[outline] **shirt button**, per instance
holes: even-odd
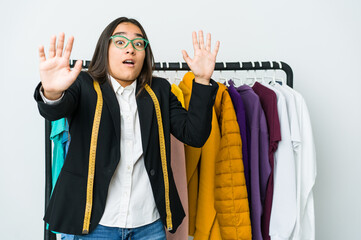
[[[128,164],[128,170],[132,169],[131,168],[130,164],[129,166]]]
[[[151,176],[154,176],[155,175],[155,171],[156,170],[152,169],[150,171]]]

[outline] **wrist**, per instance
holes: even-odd
[[[39,89],[43,92],[45,98],[46,98],[50,100],[55,100],[59,99],[62,95],[62,92],[51,92],[44,90],[44,88]]]
[[[200,84],[206,85],[210,85],[210,79],[201,78],[197,77],[195,77],[195,82],[196,82]]]

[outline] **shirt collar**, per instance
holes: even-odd
[[[123,93],[125,89],[127,89],[131,90],[131,91],[136,89],[137,83],[137,79],[131,84],[125,87],[125,88],[118,83],[120,82],[117,82],[110,74],[109,77],[111,81],[111,83],[113,87],[114,92],[117,93],[121,94]]]

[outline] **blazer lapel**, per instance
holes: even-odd
[[[120,142],[120,111],[119,104],[116,97],[115,93],[112,87],[107,80],[104,84],[101,84],[101,88],[103,93],[103,98],[110,112],[113,122],[117,138]]]
[[[152,125],[154,106],[153,102],[151,98],[144,88],[138,97],[136,97],[136,100],[138,109],[141,132],[143,149],[143,154],[145,154],[146,153],[150,135],[150,130]],[[136,93],[137,94],[140,88],[139,84],[137,84],[137,88]]]

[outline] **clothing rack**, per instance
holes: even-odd
[[[258,61],[254,62],[216,62],[214,71],[235,71],[258,70],[283,70],[286,74],[286,82],[288,86],[293,87],[293,72],[291,67],[287,63],[279,61]],[[50,139],[51,127],[51,122],[45,119],[45,159],[46,157],[45,168],[46,177],[45,184],[45,210],[47,206],[50,198],[52,186],[52,172],[51,168],[52,160],[52,144]],[[189,71],[190,69],[186,62],[156,62],[154,71]],[[44,223],[44,240],[56,240],[56,235],[50,231],[46,229],[46,223]],[[86,69],[89,67],[90,61],[84,59],[82,67],[84,69]],[[74,67],[76,60],[69,60],[70,69]]]

